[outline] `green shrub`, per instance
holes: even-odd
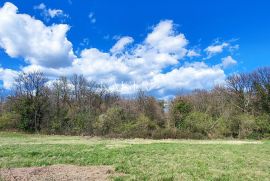
[[[20,118],[18,117],[20,116],[13,112],[7,112],[3,113],[0,117],[0,129],[4,130],[13,129],[17,129],[18,127],[18,121]]]
[[[153,131],[159,127],[154,123],[156,122],[151,121],[149,118],[142,114],[138,116],[135,123],[132,127],[131,131],[133,136],[135,137],[146,138],[151,138],[152,136]]]
[[[48,131],[49,133],[56,134],[67,134],[70,130],[70,120],[68,116],[68,110],[64,108],[59,110],[58,111],[58,112],[54,114],[54,115],[50,120],[50,127]]]
[[[65,128],[66,132],[73,135],[93,135],[93,124],[95,123],[96,119],[96,118],[95,114],[90,111],[76,109],[72,109],[65,113],[64,111],[62,119],[61,118],[60,119],[61,124],[60,125],[62,124],[62,128]],[[63,118],[67,118],[65,119],[63,119]]]
[[[231,128],[234,135],[237,135],[237,137],[243,139],[241,138],[246,138],[251,135],[256,127],[256,124],[255,117],[251,115],[243,113],[244,114],[235,115],[232,119],[232,121]]]
[[[121,132],[120,136],[128,138],[152,138],[152,136],[155,130],[158,129],[158,125],[153,121],[151,121],[148,117],[143,114],[140,114],[137,119],[133,121],[128,122],[121,125],[120,124],[119,130],[121,130]]]
[[[255,118],[255,129],[253,133],[248,137],[250,138],[256,139],[269,138],[270,136],[270,116],[268,114],[265,114],[261,115]]]
[[[120,129],[121,127],[120,125],[125,123],[125,115],[124,110],[118,107],[111,107],[113,108],[109,108],[106,113],[100,115],[97,119],[94,125],[95,133],[99,135],[101,135],[120,134],[122,130]]]
[[[181,125],[183,121],[186,117],[191,111],[192,110],[192,106],[188,101],[181,99],[177,99],[172,103],[172,107],[170,113],[170,118],[173,123],[172,123],[173,125],[171,126],[175,127],[180,128]]]
[[[207,135],[211,138],[215,138],[215,139],[219,138],[230,137],[232,135],[231,128],[231,120],[221,117],[216,120],[215,119],[215,123],[213,123],[212,130],[211,128],[209,135]]]
[[[191,133],[195,135],[196,138],[204,137],[206,136],[210,136],[208,135],[211,131],[211,129],[215,123],[211,116],[205,113],[197,112],[193,112],[189,114],[183,122],[182,126],[181,124],[181,129],[185,129]]]

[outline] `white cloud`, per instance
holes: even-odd
[[[211,58],[213,55],[223,52],[224,48],[228,47],[230,44],[226,42],[223,42],[225,43],[215,45],[211,45],[206,48],[205,51],[208,55],[208,58]]]
[[[46,5],[43,3],[40,4],[36,6],[34,6],[34,9],[41,10],[41,14],[46,21],[48,21],[52,18],[58,17],[65,18],[69,17],[68,15],[63,12],[63,10],[59,9],[50,9],[52,8],[47,9]]]
[[[149,34],[148,35],[145,41],[149,46],[149,47],[159,51],[162,53],[169,53],[167,52],[174,53],[178,58],[182,58],[185,55],[187,51],[185,47],[188,43],[188,42],[183,34],[179,33],[178,35],[176,31],[175,31],[173,22],[170,20],[164,20],[166,21],[161,21],[158,25],[154,27],[153,32]]]
[[[43,10],[46,9],[46,5],[43,3],[40,4],[36,6],[34,6],[34,10],[35,9]]]
[[[11,3],[5,3],[3,7],[0,10],[0,47],[4,49],[7,54],[12,57],[23,57],[29,64],[39,65],[47,67],[58,67],[67,66],[71,65],[72,61],[75,57],[72,48],[72,44],[67,40],[66,35],[67,31],[69,30],[69,26],[65,24],[61,24],[49,26],[44,25],[41,21],[37,20],[26,14],[17,14],[17,7]]]
[[[172,96],[178,93],[181,89],[187,90],[200,89],[208,89],[214,86],[214,85],[224,83],[225,78],[225,74],[223,70],[219,67],[215,66],[211,67],[202,62],[196,62],[191,64],[186,64],[185,66],[174,69],[166,73],[159,73],[155,74],[148,79],[143,80],[140,82],[132,82],[128,84],[119,83],[112,86],[112,90],[118,91],[126,94],[135,93],[140,88],[150,92],[159,97]]]
[[[126,36],[121,38],[117,41],[117,42],[111,49],[110,51],[113,53],[116,53],[123,50],[127,45],[133,43],[134,39],[131,37]]]
[[[63,15],[63,11],[59,9],[48,9],[48,13],[51,18],[55,18],[54,17]]]
[[[12,86],[14,82],[14,80],[17,75],[17,71],[16,71],[9,69],[5,69],[1,67],[0,68],[0,80],[4,81],[3,82],[3,87],[6,89],[10,89]]]
[[[17,14],[17,9],[12,3],[6,3],[0,11],[0,27],[5,27],[0,29],[0,47],[4,48],[8,55],[12,57],[24,57],[29,64],[21,69],[24,71],[29,71],[38,70],[44,72],[51,80],[61,75],[69,76],[75,73],[84,75],[87,79],[108,84],[110,89],[118,91],[124,94],[134,93],[140,88],[144,89],[159,97],[173,95],[178,90],[183,89],[190,90],[196,88],[209,88],[215,84],[221,82],[226,78],[221,66],[209,66],[202,62],[194,62],[180,66],[179,62],[183,61],[186,56],[200,56],[195,50],[187,49],[188,41],[183,34],[177,32],[173,21],[169,20],[160,21],[152,30],[141,43],[135,44],[133,38],[127,36],[120,38],[108,52],[105,52],[95,48],[87,48],[81,51],[80,56],[75,57],[72,48],[72,44],[66,39],[66,33],[69,29],[68,25],[61,24],[49,26],[45,26],[42,22],[31,17],[25,14]],[[6,83],[7,88],[10,84]],[[4,79],[3,75],[0,79]]]
[[[157,75],[153,79],[153,84],[156,89],[171,90],[171,91],[176,90],[181,88],[189,90],[197,89],[210,88],[216,84],[222,83],[225,79],[225,75],[223,70],[215,66],[211,67],[202,62],[194,62],[196,63],[187,64],[179,68],[166,73]]]
[[[225,68],[232,66],[237,64],[237,61],[232,58],[231,56],[227,56],[227,57],[222,58],[222,66]]]
[[[188,42],[183,35],[174,31],[174,27],[172,21],[161,21],[147,36],[145,41],[128,49],[125,48],[126,45],[133,42],[133,38],[129,37],[124,37],[117,41],[110,52],[103,52],[95,48],[88,49],[84,49],[81,53],[80,57],[73,62],[72,67],[61,71],[64,72],[69,72],[69,74],[79,72],[86,76],[88,79],[106,83],[110,85],[110,89],[121,92],[123,94],[135,93],[140,88],[149,91],[158,96],[161,97],[180,89],[208,88],[223,81],[225,76],[223,70],[219,67],[208,67],[205,63],[199,62],[191,64],[187,64],[184,66],[165,73],[162,70],[168,66],[173,66],[178,64],[188,51],[186,48]],[[158,33],[160,37],[155,37]]]
[[[96,23],[96,20],[94,12],[90,12],[88,16],[88,18],[89,18],[91,23],[93,24]]]
[[[206,51],[207,57],[204,59],[208,59],[211,58],[215,55],[219,54],[225,51],[225,50],[231,54],[238,50],[241,47],[237,44],[235,44],[235,40],[236,41],[238,40],[233,39],[231,40],[230,40],[226,42],[221,42],[218,40],[216,40],[214,44],[211,45],[204,49],[205,53]]]

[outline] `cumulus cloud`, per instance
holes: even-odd
[[[222,66],[225,68],[232,66],[237,64],[237,61],[230,56],[229,56],[222,58]]]
[[[207,65],[203,62],[194,62],[196,63],[187,64],[179,68],[166,73],[157,75],[153,79],[153,89],[159,90],[163,90],[162,91],[161,93],[165,92],[173,92],[175,93],[181,89],[189,90],[198,89],[208,89],[217,84],[223,83],[224,79],[225,79],[225,75],[223,70],[215,66],[211,67]]]
[[[224,48],[228,47],[229,45],[229,43],[225,42],[224,43],[215,45],[211,45],[206,48],[205,51],[207,53],[209,58],[216,54],[223,52]]]
[[[4,49],[7,54],[12,57],[23,57],[27,62],[31,64],[44,66],[49,67],[58,67],[67,66],[71,65],[72,61],[75,57],[72,48],[72,44],[67,40],[66,35],[67,31],[69,30],[69,26],[65,24],[60,24],[49,26],[44,25],[41,21],[37,20],[30,16],[26,14],[19,14],[16,6],[11,3],[6,2],[0,10],[0,47]]]
[[[86,48],[81,51],[79,56],[75,57],[72,49],[72,45],[66,37],[66,33],[69,27],[62,24],[46,26],[40,21],[33,18],[25,14],[18,14],[17,9],[12,3],[7,3],[0,10],[0,27],[6,27],[0,30],[0,46],[5,49],[6,53],[12,57],[22,56],[30,64],[22,68],[22,71],[42,71],[51,79],[64,75],[69,76],[75,73],[84,75],[87,79],[108,84],[110,90],[117,91],[123,94],[131,94],[136,92],[139,88],[150,92],[154,95],[161,97],[172,95],[181,89],[190,90],[198,88],[211,88],[214,84],[221,83],[225,78],[225,74],[221,66],[210,66],[200,61],[187,64],[183,62],[185,57],[196,57],[200,55],[196,51],[188,48],[188,41],[184,35],[176,31],[175,24],[170,20],[164,20],[155,25],[142,42],[134,44],[134,38],[127,36],[121,37],[109,51],[102,51],[96,48]],[[221,50],[211,49],[216,52]],[[5,74],[9,71],[5,69]],[[7,88],[10,85],[6,84]]]
[[[223,81],[225,76],[223,70],[219,67],[215,66],[211,67],[202,62],[197,62],[173,69],[164,73],[162,70],[168,66],[176,66],[188,52],[186,47],[188,42],[182,34],[175,32],[173,22],[171,21],[162,21],[156,25],[143,42],[135,45],[128,49],[124,48],[129,44],[133,42],[133,38],[129,37],[123,37],[119,39],[109,52],[103,52],[95,48],[85,49],[83,50],[78,58],[74,60],[72,66],[60,69],[56,69],[39,67],[28,67],[23,69],[28,71],[38,69],[52,75],[56,74],[58,76],[63,74],[68,75],[79,72],[85,76],[90,80],[95,80],[99,82],[107,83],[112,91],[118,91],[124,94],[131,94],[136,92],[139,88],[150,92],[159,97],[167,96],[169,92],[172,94],[181,89],[191,90],[197,88],[209,88],[215,84]],[[162,38],[158,39],[160,35]]]
[[[204,53],[205,51],[207,55],[206,59],[212,58],[212,57],[225,51],[225,50],[231,54],[238,50],[240,46],[237,44],[235,44],[236,39],[233,39],[227,42],[221,42],[218,40],[216,40],[214,44],[211,45],[204,49]]]
[[[188,43],[187,39],[185,38],[184,34],[178,33],[175,31],[173,22],[170,20],[164,20],[166,21],[161,21],[158,25],[154,27],[153,32],[149,33],[145,41],[149,48],[160,51],[162,53],[172,53],[178,57],[179,59],[183,57],[186,53],[187,51],[185,47]]]
[[[150,92],[159,97],[173,96],[183,89],[189,91],[195,89],[208,89],[214,86],[214,85],[224,83],[225,78],[225,74],[223,70],[219,67],[215,66],[209,66],[202,62],[196,62],[189,64],[187,64],[182,67],[177,68],[165,73],[160,73],[152,75],[151,78],[143,80],[140,82],[135,82],[128,84],[115,84],[112,88],[113,90],[121,92],[126,94],[135,93],[139,88]]]
[[[49,10],[44,3],[42,3],[36,6],[34,6],[34,9],[42,11],[41,12],[41,14],[46,21],[48,21],[53,18],[58,17],[62,18],[66,18],[69,16],[62,11],[64,10],[58,9],[53,9],[49,8]]]
[[[133,43],[134,39],[131,37],[125,36],[127,37],[123,37],[118,40],[116,44],[112,47],[110,51],[113,53],[116,53],[121,51],[129,44]]]
[[[0,80],[4,81],[3,82],[3,87],[6,89],[10,89],[12,87],[14,80],[17,75],[17,71],[16,71],[9,69],[5,69],[1,67],[0,68]]]

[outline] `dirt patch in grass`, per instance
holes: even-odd
[[[9,181],[54,181],[58,180],[65,181],[86,181],[90,180],[97,181],[102,181],[109,180],[109,177],[113,175],[114,174],[114,170],[112,167],[108,166],[85,166],[63,165],[52,165],[54,166],[40,167],[18,168],[4,169],[0,169],[0,180]]]

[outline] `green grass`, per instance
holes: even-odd
[[[131,139],[127,140],[94,138],[63,136],[27,135],[28,134],[0,132],[0,168],[19,167],[42,166],[57,164],[94,165],[110,165],[114,167],[117,172],[127,174],[123,177],[113,178],[116,180],[269,180],[270,176],[270,141],[264,141],[260,142],[250,141],[240,142],[228,140],[205,141],[191,140],[153,140]]]

